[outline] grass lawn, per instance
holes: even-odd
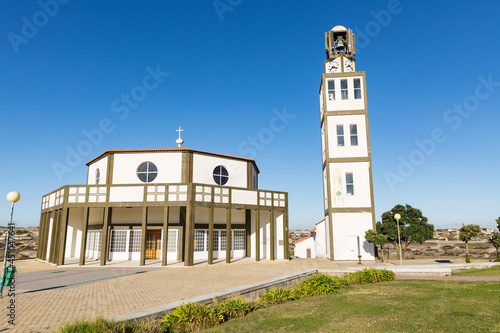
[[[500,282],[472,282],[450,281],[407,280],[355,286],[334,295],[308,298],[256,311],[243,318],[231,320],[208,331],[209,332],[330,332],[334,331],[347,332],[371,331],[378,332],[500,332],[499,312],[500,306]]]
[[[500,265],[496,265],[491,267],[482,269],[473,269],[465,270],[458,272],[454,272],[450,275],[457,276],[500,276]]]

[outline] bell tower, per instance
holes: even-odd
[[[374,260],[374,246],[365,240],[365,230],[375,229],[375,218],[372,169],[368,116],[365,72],[356,70],[355,51],[355,36],[351,29],[340,26],[336,26],[325,34],[325,46],[327,58],[325,62],[319,90],[321,131],[324,205],[327,257],[332,260],[357,260],[360,255],[363,260]]]

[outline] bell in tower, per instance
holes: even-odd
[[[334,27],[333,29],[325,33],[325,47],[327,55],[327,59],[330,59],[339,54],[344,54],[351,57],[355,55],[355,41],[354,34],[351,29],[347,29],[344,27],[339,25]]]

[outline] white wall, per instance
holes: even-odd
[[[364,81],[363,76],[354,76],[352,77],[347,77],[325,78],[324,86],[326,95],[327,107],[327,111],[359,110],[365,110],[365,100]],[[358,77],[361,81],[361,99],[354,99],[354,86],[353,79],[357,79]],[[348,99],[344,100],[341,99],[341,79],[348,79]],[[335,100],[330,101],[328,95],[328,86],[327,81],[334,80],[335,82]]]
[[[229,174],[229,180],[224,186],[240,187],[247,188],[247,161],[240,161],[232,159],[198,154],[193,154],[193,183],[200,183],[204,184],[217,185],[213,178],[213,172],[216,166],[221,166],[225,167]]]
[[[307,249],[311,249],[311,258],[315,258],[317,257],[315,247],[315,242],[313,237],[310,237],[309,239],[303,240],[298,243],[294,245],[294,256],[298,258],[307,258]]]
[[[370,185],[369,170],[369,162],[355,162],[353,163],[334,163],[330,164],[331,197],[332,207],[336,208],[343,207],[371,207]],[[354,195],[348,195],[346,192],[346,181],[345,174],[347,173],[353,173],[354,189]]]
[[[280,214],[276,212],[275,213],[275,259],[284,259],[284,246],[288,246],[288,240],[287,238],[286,243],[283,238],[283,223],[284,217],[282,213]]]
[[[109,202],[142,202],[144,198],[143,199],[144,190],[142,186],[121,186],[117,187],[110,187]]]
[[[322,220],[316,224],[315,248],[317,258],[318,257],[326,257],[327,253],[326,248],[326,235],[325,220]]]
[[[69,208],[68,224],[66,238],[65,258],[71,258],[80,257],[81,242],[82,238],[83,222],[83,218],[84,208]]]
[[[269,224],[270,216],[270,212],[265,210],[261,210],[260,213],[260,238],[261,236],[260,242],[259,242],[261,246],[260,249],[260,253],[261,259],[270,258],[270,242],[269,244],[270,238],[270,222]]]
[[[51,245],[51,238],[52,234],[53,222],[54,220],[52,216],[50,217],[49,228],[48,235],[47,246],[46,257],[42,259],[48,260],[49,258],[50,251]]]
[[[252,188],[254,189],[258,189],[258,175],[257,171],[253,165],[252,164],[252,169],[251,167],[252,173]]]
[[[373,244],[370,243],[365,240],[365,231],[373,228],[372,221],[372,213],[334,213],[333,216],[334,251],[335,255],[335,260],[358,260],[358,253],[357,236],[360,236],[360,252],[363,260],[375,260]]]
[[[330,227],[331,229],[329,215],[326,215],[325,218],[325,226],[326,244],[326,250],[327,258],[331,259],[332,257],[331,251],[330,248]]]
[[[151,162],[155,164],[158,170],[157,177],[150,184],[159,183],[181,183],[182,157],[182,153],[164,152],[159,152],[157,153],[118,153],[114,154],[113,180],[113,184],[144,184],[137,176],[137,168],[144,162]]]
[[[103,222],[103,218],[104,208],[90,208],[89,213],[89,225],[102,224]]]
[[[231,225],[236,224],[245,224],[245,210],[231,209]],[[214,224],[226,224],[226,208],[214,208]],[[196,212],[201,212],[200,208],[196,208],[195,215],[196,223],[208,223],[208,210],[204,213],[197,214]]]
[[[368,155],[365,115],[346,115],[344,116],[328,116],[328,141],[329,157],[332,158],[355,157],[367,157]],[[350,139],[350,124],[357,125],[358,146],[352,146]],[[336,125],[343,125],[344,129],[344,146],[337,146],[337,132]]]
[[[321,127],[321,134],[322,152],[322,163],[324,164],[326,160],[326,138],[324,128],[324,123]]]
[[[106,180],[107,170],[108,157],[107,156],[95,162],[88,166],[88,173],[87,184],[90,185],[95,185],[96,183],[96,170],[99,169],[100,171],[100,178],[99,185],[101,185],[106,184],[107,178]]]

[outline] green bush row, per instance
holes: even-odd
[[[167,329],[167,332],[190,332],[205,328],[211,327],[222,323],[232,318],[243,317],[258,308],[258,305],[251,302],[246,302],[240,299],[228,300],[222,302],[209,305],[197,303],[190,303],[177,307],[172,313],[168,314],[161,320],[161,324]]]
[[[350,285],[359,284],[371,283],[395,280],[395,275],[393,271],[370,268],[365,269],[349,274],[342,278],[331,276],[324,274],[316,274],[301,282],[291,289],[281,287],[269,290],[260,296],[259,303],[250,303],[240,300],[225,301],[217,304],[209,305],[191,303],[183,305],[164,317],[162,323],[168,332],[184,332],[193,331],[214,326],[222,323],[231,318],[242,317],[259,308],[271,305],[284,303],[306,297],[335,294],[339,292]]]
[[[336,294],[350,285],[391,281],[395,280],[395,273],[391,271],[372,268],[365,268],[365,269],[351,273],[341,278],[324,274],[316,274],[300,283],[292,289],[279,288],[267,291],[260,298],[260,302],[265,305],[274,304],[279,304],[305,297]]]
[[[270,290],[261,295],[258,303],[244,301],[240,299],[227,300],[209,305],[197,303],[190,303],[177,307],[173,312],[168,314],[159,322],[139,322],[131,321],[116,323],[100,319],[93,322],[82,321],[64,326],[58,332],[190,332],[197,331],[221,324],[230,319],[245,316],[255,310],[275,304],[279,304],[307,297],[334,294],[351,285],[390,281],[395,280],[395,275],[392,271],[369,268],[351,273],[341,278],[324,274],[316,274],[289,289],[281,287]]]

